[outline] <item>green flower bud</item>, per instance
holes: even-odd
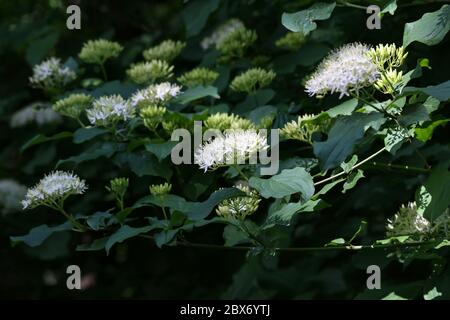
[[[227,219],[232,219],[245,220],[246,217],[256,212],[258,208],[259,204],[261,200],[256,190],[252,190],[247,186],[242,185],[238,185],[235,187],[247,194],[243,196],[227,199],[220,202],[216,210],[216,212],[218,215]]]
[[[287,32],[286,35],[276,41],[275,44],[278,47],[286,49],[292,51],[296,51],[300,49],[302,47],[306,40],[304,35],[300,32]]]
[[[67,97],[63,99],[58,100],[53,106],[53,110],[57,112],[62,115],[76,119],[79,119],[81,113],[89,107],[93,101],[93,97],[82,93],[78,93],[76,94],[72,94]]]
[[[127,178],[115,178],[110,181],[110,186],[106,186],[106,189],[112,193],[115,197],[123,198],[126,192],[129,185],[129,179]]]
[[[152,185],[149,187],[150,193],[154,196],[163,196],[170,193],[171,189],[172,189],[172,185],[166,182],[167,183],[156,185]]]
[[[234,78],[230,86],[234,91],[249,93],[256,91],[258,89],[266,87],[272,82],[276,75],[273,71],[260,68],[252,68],[242,73]]]
[[[179,55],[186,45],[185,42],[178,41],[174,41],[170,39],[162,42],[156,46],[150,48],[144,51],[143,50],[143,55],[146,60],[164,60],[168,62],[172,61]]]
[[[374,87],[381,92],[387,94],[394,94],[394,93],[401,84],[402,86],[403,80],[403,75],[402,71],[396,72],[398,71],[394,69],[390,69],[381,74],[380,79],[379,79],[374,83]]]
[[[99,39],[97,40],[90,40],[83,44],[82,50],[79,54],[79,58],[83,61],[87,63],[94,64],[103,64],[107,60],[111,58],[115,58],[122,52],[123,48],[119,43],[103,39]]]
[[[272,127],[272,124],[274,120],[274,115],[270,115],[263,117],[260,121],[259,126],[258,124],[258,129],[268,129]]]
[[[221,42],[217,43],[216,48],[227,58],[242,58],[247,50],[257,39],[257,35],[255,31],[246,29],[245,27],[240,27],[233,31],[224,38]]]
[[[178,82],[187,87],[190,88],[198,86],[205,86],[212,85],[218,77],[219,73],[206,68],[197,68],[185,73],[177,79]]]
[[[205,126],[209,129],[216,129],[222,131],[229,129],[241,129],[245,130],[252,129],[256,129],[254,123],[247,119],[238,116],[233,114],[230,115],[226,113],[217,113],[209,116],[204,122]]]
[[[140,114],[144,122],[144,124],[149,130],[154,131],[163,120],[167,110],[166,107],[164,107],[153,105],[151,105],[141,109]]]
[[[306,114],[298,117],[297,121],[292,121],[286,124],[280,131],[282,136],[288,139],[298,140],[312,144],[312,136],[314,132],[326,132],[330,123],[329,117],[325,116],[322,116]]]
[[[164,80],[171,77],[173,74],[172,72],[174,67],[170,65],[165,61],[161,60],[151,60],[153,61],[138,63],[133,65],[127,70],[127,74],[130,79],[134,82],[138,84],[151,84],[159,80]]]
[[[371,60],[378,68],[382,72],[393,68],[397,68],[401,66],[406,58],[408,54],[403,47],[397,48],[395,44],[385,45],[380,44],[375,48],[370,49],[367,55]]]

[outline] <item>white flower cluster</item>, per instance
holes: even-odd
[[[358,93],[359,89],[373,84],[379,77],[380,73],[376,65],[368,58],[369,46],[358,43],[353,43],[345,45],[325,58],[318,67],[316,71],[306,83],[305,87],[310,96],[316,96],[320,97],[328,93],[340,93],[340,97],[347,96],[352,92]]]
[[[89,120],[93,125],[107,126],[116,124],[117,122],[121,120],[125,121],[129,119],[134,117],[134,108],[128,101],[124,99],[119,95],[113,95],[109,96],[105,96],[101,97],[94,101],[92,107],[86,110],[86,113]]]
[[[213,46],[217,46],[219,44],[230,34],[234,31],[240,28],[244,27],[244,25],[240,20],[236,19],[231,19],[226,22],[220,26],[209,36],[203,39],[201,43],[201,47],[205,50]]]
[[[42,179],[40,180],[38,184],[28,190],[22,203],[23,209],[31,209],[41,205],[46,205],[54,208],[58,206],[60,201],[64,201],[68,196],[76,194],[83,194],[87,187],[84,180],[82,180],[77,176],[70,172],[58,171],[54,171],[47,175]]]
[[[167,82],[163,82],[163,83],[151,85],[144,89],[139,90],[131,96],[131,105],[134,107],[138,106],[142,102],[153,104],[154,103],[164,103],[177,96],[181,91],[181,87],[177,85]]]
[[[210,168],[215,168],[223,165],[244,164],[246,160],[256,156],[257,152],[258,152],[268,149],[267,138],[263,135],[253,130],[227,130],[226,135],[221,135],[212,140],[206,142],[197,148],[194,155],[195,163],[206,172]]]
[[[429,232],[431,228],[430,222],[419,212],[418,213],[416,202],[410,202],[407,206],[403,205],[400,208],[398,212],[393,219],[388,219],[388,223],[386,227],[387,236],[392,237],[392,236],[409,235],[423,235]]]
[[[26,187],[20,184],[16,181],[11,179],[2,179],[0,182],[0,202],[1,212],[4,214],[8,214],[21,209],[21,201],[24,197],[26,193],[27,189]]]
[[[13,114],[10,120],[10,125],[12,128],[21,127],[25,126],[31,123],[35,123],[39,126],[54,123],[59,123],[62,119],[60,115],[53,110],[49,104],[40,102],[36,102],[27,106]]]
[[[76,73],[68,67],[63,66],[60,59],[52,57],[33,67],[33,75],[28,79],[33,86],[45,88],[55,88],[64,86],[76,78]]]

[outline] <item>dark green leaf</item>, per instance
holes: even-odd
[[[424,211],[423,216],[430,221],[433,221],[437,218],[449,207],[450,203],[450,173],[446,167],[437,167],[432,170],[430,175],[424,184],[425,189],[431,196],[431,201]]]
[[[256,177],[252,177],[249,182],[250,186],[258,190],[261,195],[265,198],[281,198],[299,192],[304,200],[308,200],[314,193],[314,187],[311,175],[303,168],[297,168],[291,169],[285,169],[279,174],[267,179],[263,179]]]
[[[14,236],[10,237],[11,242],[13,246],[20,243],[23,243],[31,247],[36,247],[40,245],[55,232],[59,232],[63,231],[72,230],[72,225],[68,222],[57,226],[51,227],[45,224],[31,229],[29,233],[23,236]]]
[[[371,113],[369,114],[354,114],[350,116],[345,116],[338,118],[328,134],[328,140],[321,142],[315,142],[313,146],[315,155],[319,158],[322,170],[327,170],[336,167],[346,159],[353,151],[354,146],[364,135],[364,133],[370,126],[378,127],[386,120],[381,113]]]
[[[155,227],[151,226],[147,226],[138,228],[134,228],[127,225],[122,225],[116,232],[111,235],[105,245],[105,249],[108,255],[110,250],[114,244],[123,242],[124,241],[130,238],[135,237],[141,234],[146,233],[150,231]]]
[[[59,160],[55,167],[58,167],[63,164],[70,163],[79,164],[83,162],[92,160],[97,159],[101,157],[105,157],[110,158],[113,154],[121,149],[121,147],[118,143],[107,142],[98,145],[94,145],[82,153],[76,156],[71,157],[66,159]]]
[[[140,177],[148,175],[151,176],[157,176],[169,179],[172,174],[170,167],[165,163],[161,162],[152,154],[140,152],[141,153],[121,153],[115,156],[113,160],[116,164],[122,167],[127,165],[136,175]]]
[[[188,89],[180,94],[179,95],[176,99],[176,101],[182,104],[187,104],[193,101],[206,97],[212,97],[217,99],[221,98],[220,97],[218,93],[218,89],[216,87],[210,86],[202,87],[204,86],[199,86],[197,87]]]
[[[406,87],[403,92],[422,92],[437,99],[442,102],[446,101],[450,99],[450,80],[447,81],[442,83],[434,86],[428,86],[424,88],[414,87]]]
[[[295,13],[283,13],[282,18],[282,23],[285,27],[291,31],[296,32],[300,32],[306,35],[317,28],[317,24],[313,20],[325,20],[329,18],[335,7],[336,3],[324,3],[320,2],[316,3],[309,8]]]
[[[355,187],[357,183],[360,179],[364,177],[364,174],[362,170],[358,169],[356,172],[352,172],[347,179],[343,186],[343,191],[341,192],[345,193],[349,190]]]
[[[32,146],[36,145],[50,141],[68,138],[73,136],[71,132],[63,131],[65,132],[61,132],[49,137],[45,136],[46,135],[39,134],[35,136],[24,144],[21,148],[21,152],[25,152],[24,151]]]
[[[439,10],[429,13],[425,13],[420,19],[410,23],[405,24],[403,39],[403,46],[406,47],[412,42],[417,41],[430,46],[438,44],[445,36],[450,29],[450,5],[443,5]]]
[[[176,141],[166,141],[168,142],[158,143],[146,143],[145,145],[145,149],[155,155],[158,159],[160,161],[164,159],[171,154],[171,152],[174,146],[178,144],[178,142]]]
[[[219,7],[220,1],[218,0],[196,0],[190,2],[181,14],[186,26],[187,38],[198,34],[202,30],[206,23],[210,15]]]
[[[217,204],[226,199],[234,197],[246,195],[238,189],[234,188],[225,188],[216,191],[212,194],[210,196],[206,201],[198,203],[194,203],[190,210],[187,214],[188,218],[195,221],[204,219],[207,217]]]
[[[73,142],[77,144],[79,144],[90,140],[100,135],[104,134],[108,132],[108,130],[102,128],[96,127],[91,127],[87,128],[80,128],[74,132],[73,137]]]

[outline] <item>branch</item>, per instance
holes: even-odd
[[[387,149],[384,146],[383,148],[371,155],[365,159],[354,165],[350,170],[351,171],[359,167],[365,163],[369,161]],[[346,174],[346,173],[347,172],[343,171],[339,173],[322,180],[315,183],[314,182],[314,186],[316,186],[324,183]]]
[[[359,245],[332,246],[328,247],[278,247],[273,249],[274,251],[279,252],[297,252],[320,251],[357,251],[375,249],[397,248],[400,247],[419,247],[423,245],[437,244],[439,241],[434,240],[432,241],[417,242],[403,243],[387,244]],[[205,249],[233,250],[238,251],[246,251],[251,250],[257,248],[252,246],[236,246],[232,247],[220,245],[212,244],[199,243],[184,241],[182,241],[171,247],[185,247]],[[154,240],[154,236],[145,235],[141,235],[140,237],[148,239]]]

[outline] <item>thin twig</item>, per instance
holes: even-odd
[[[395,169],[403,170],[408,171],[422,173],[428,173],[430,170],[430,168],[422,168],[406,165],[402,165],[387,163],[381,163],[377,162],[373,161],[375,162],[370,162],[365,164],[365,166],[378,168]]]
[[[435,244],[439,241],[426,241],[422,242],[399,243],[391,244],[355,245],[336,246],[320,247],[281,247],[273,248],[274,251],[281,252],[297,252],[320,251],[355,251],[375,249],[382,249],[404,247],[416,247],[424,245]],[[248,246],[232,246],[234,247],[220,245],[190,242],[184,240],[176,243],[176,246],[171,246],[174,247],[178,246],[183,247],[198,248],[209,249],[232,250],[246,251],[254,249],[258,247]],[[144,235],[140,235],[141,238],[149,239],[154,240],[154,236]]]
[[[365,163],[369,161],[387,149],[384,146],[383,148],[371,155],[365,159],[354,165],[350,170],[351,171],[359,167]],[[343,175],[347,173],[346,171],[343,171],[339,173],[322,180],[315,183],[314,182],[314,186],[316,186],[332,180]]]

